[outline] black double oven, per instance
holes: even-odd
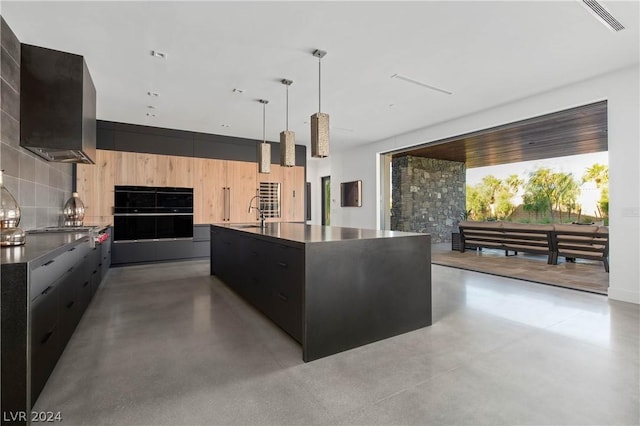
[[[193,188],[130,186],[115,186],[114,215],[114,241],[156,240],[193,238]]]

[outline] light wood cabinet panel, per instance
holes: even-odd
[[[137,153],[135,156],[136,167],[135,165],[134,181],[133,185],[152,186],[162,186],[160,183],[161,179],[166,181],[166,176],[161,178],[158,172],[158,155],[142,153]]]
[[[159,184],[156,186],[186,187],[189,188],[194,187],[193,172],[194,158],[179,156],[158,156],[157,165],[157,175],[163,176],[163,175],[167,177],[166,184]],[[166,159],[166,164],[162,164],[161,158]]]
[[[113,213],[114,192],[115,172],[113,151],[96,150],[96,165],[77,164],[77,174],[76,189],[84,203],[86,208],[85,221],[88,223],[112,223]]]
[[[137,154],[135,153],[119,151],[114,151],[115,185],[139,185],[136,180],[137,158]]]
[[[94,196],[94,200],[97,204],[96,211],[99,217],[98,221],[102,223],[113,223],[114,189],[115,175],[113,151],[99,151],[97,154],[97,160],[95,166],[97,181],[99,184],[97,192],[94,186],[94,193],[98,192]]]
[[[282,199],[282,221],[293,222],[301,222],[305,220],[305,200],[304,196],[305,182],[304,167],[298,166],[292,167],[284,168],[283,172]]]
[[[193,171],[194,177],[193,181],[194,193],[194,223],[200,224],[215,223],[223,222],[225,218],[225,189],[227,185],[227,161],[222,160],[195,158],[193,161]]]
[[[256,222],[255,210],[249,213],[248,209],[251,198],[257,194],[257,163],[233,161],[227,161],[227,187],[230,187],[229,194],[230,210],[229,221],[233,223]]]
[[[168,186],[194,188],[194,223],[200,224],[228,222],[233,223],[255,222],[257,218],[256,211],[248,212],[249,202],[257,193],[259,182],[281,182],[281,217],[269,220],[278,221],[304,221],[304,167],[284,167],[272,165],[270,174],[258,174],[257,163],[226,160],[210,159],[102,150],[97,150],[95,165],[77,164],[77,189],[87,208],[86,219],[102,223],[113,223],[114,185]]]

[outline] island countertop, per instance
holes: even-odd
[[[266,223],[264,230],[257,224],[213,224],[216,226],[245,232],[257,237],[265,237],[299,244],[322,243],[335,241],[358,240],[401,237],[420,236],[426,235],[424,234],[398,231],[378,230],[331,226],[311,225],[295,222],[276,222],[272,223]]]

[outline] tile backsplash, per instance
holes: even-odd
[[[4,184],[16,199],[21,207],[22,215],[20,227],[27,230],[39,227],[60,225],[63,205],[71,195],[73,183],[73,165],[69,164],[44,161],[19,145],[20,137],[20,124],[19,120],[20,102],[20,42],[2,17],[0,17],[1,59],[2,58],[0,95],[1,99],[0,118],[0,166],[4,173]]]

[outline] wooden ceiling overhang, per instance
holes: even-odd
[[[466,168],[473,168],[598,152],[608,151],[607,124],[607,100],[590,104],[487,129],[438,141],[392,153],[393,158],[402,157],[406,155],[461,162],[466,163]]]

